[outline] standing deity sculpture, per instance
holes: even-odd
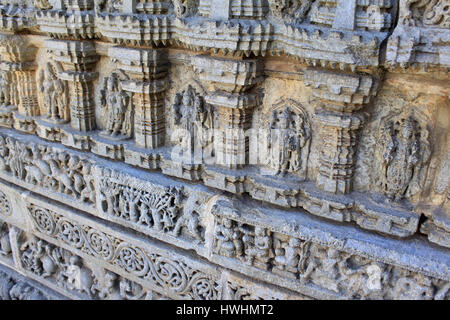
[[[208,148],[211,144],[213,139],[213,115],[208,105],[205,104],[203,98],[197,93],[193,87],[189,85],[187,89],[182,92],[175,95],[173,107],[174,117],[174,122],[176,129],[172,137],[172,141],[178,145],[174,149],[172,154],[177,158],[186,163],[199,162],[201,163],[203,159],[211,155]]]
[[[41,92],[42,92],[43,107],[48,121],[56,123],[63,123],[68,121],[68,92],[66,83],[62,80],[58,78],[58,74],[61,69],[59,65],[55,63],[48,62],[42,70],[40,71],[38,80]]]
[[[382,147],[382,188],[384,192],[389,199],[398,200],[402,199],[407,193],[412,194],[413,192],[409,190],[414,180],[419,179],[418,175],[421,168],[429,159],[431,153],[427,139],[428,133],[427,129],[421,130],[427,132],[421,132],[418,122],[410,116],[396,121],[389,121],[385,126],[381,128],[380,140]],[[421,136],[426,136],[421,140]]]
[[[306,164],[309,151],[310,129],[304,114],[294,112],[288,105],[283,110],[274,110],[269,121],[268,125],[267,146],[269,150],[267,159],[269,167],[273,170],[272,174],[300,173],[300,175],[305,176]]]
[[[118,72],[114,72],[109,77],[104,78],[104,88],[101,92],[101,105],[104,110],[105,127],[101,134],[101,135],[117,139],[129,139],[132,135],[132,118],[131,97],[129,93],[125,92],[122,88],[121,81],[127,77],[123,74]]]

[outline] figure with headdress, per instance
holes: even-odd
[[[389,122],[382,130],[382,134],[383,154],[382,158],[383,166],[383,187],[386,195],[391,199],[399,200],[403,198],[413,178],[416,167],[421,163],[420,143],[418,126],[415,120],[411,116],[396,122]]]
[[[104,90],[102,90],[102,108],[106,109],[105,112],[105,121],[106,119],[105,127],[101,134],[109,137],[126,138],[130,138],[132,133],[131,126],[131,96],[121,88],[120,80],[117,74],[113,73],[109,77],[105,78]]]
[[[66,117],[67,99],[67,92],[66,85],[64,81],[58,78],[57,72],[56,65],[48,62],[45,66],[40,72],[39,77],[40,88],[43,95],[43,100],[46,116],[48,121],[59,123],[67,121]]]
[[[281,113],[277,110],[273,111],[268,126],[267,144],[269,149],[268,165],[275,171],[274,174],[281,174],[283,175],[289,172],[296,172],[300,170],[302,165],[302,148],[304,148],[309,138],[309,135],[304,124],[304,120],[301,116],[296,114],[288,107],[285,107]]]

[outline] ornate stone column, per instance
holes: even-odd
[[[0,53],[3,59],[0,63],[1,81],[1,98],[3,106],[1,112],[2,126],[13,127],[18,130],[29,133],[35,133],[35,128],[34,117],[40,115],[36,92],[35,76],[36,66],[34,62],[36,52],[36,48],[30,44],[27,40],[20,36],[16,35],[3,35],[0,39]]]
[[[60,79],[68,81],[70,94],[70,128],[63,128],[61,140],[63,144],[82,150],[89,148],[88,136],[84,133],[95,129],[95,108],[93,98],[93,88],[92,81],[98,77],[98,73],[93,71],[95,65],[99,58],[95,50],[94,43],[85,41],[51,40],[46,40],[45,44],[54,61],[59,62],[63,65],[63,70],[58,75]]]
[[[216,163],[228,168],[234,169],[241,168],[248,162],[248,145],[249,139],[245,135],[245,131],[249,128],[253,107],[255,107],[257,102],[257,96],[247,91],[262,80],[262,63],[257,60],[236,60],[221,58],[214,58],[201,55],[192,58],[195,71],[197,72],[200,80],[207,86],[208,94],[205,102],[215,107],[218,115],[218,131],[215,138]]]
[[[117,62],[117,68],[125,72],[130,79],[122,82],[122,88],[126,91],[132,93],[132,103],[134,111],[134,135],[136,146],[129,145],[125,145],[125,160],[127,163],[152,168],[157,164],[148,159],[150,153],[140,149],[154,149],[164,145],[165,128],[164,97],[167,86],[167,75],[168,67],[167,52],[163,49],[138,49],[119,47],[111,47],[108,53],[112,60]]]
[[[320,163],[316,183],[319,188],[325,191],[335,193],[350,193],[352,186],[352,179],[355,161],[355,154],[357,143],[357,132],[365,120],[363,114],[357,112],[375,95],[378,84],[377,80],[369,75],[346,74],[323,70],[310,68],[305,71],[305,84],[314,86],[312,95],[320,100],[315,114],[318,121],[322,126],[321,136],[322,140],[320,155]]]
[[[206,85],[208,93],[204,100],[215,109],[218,120],[214,134],[215,164],[219,165],[228,169],[240,169],[248,163],[249,147],[249,138],[245,133],[249,128],[253,109],[257,103],[257,95],[248,91],[262,80],[262,62],[258,60],[236,60],[224,58],[215,58],[202,55],[192,57],[192,63],[200,81]],[[239,187],[233,184],[227,186],[227,176],[233,172],[223,172],[214,168],[208,168],[204,178],[205,184],[234,192],[241,192]]]

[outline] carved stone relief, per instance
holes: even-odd
[[[11,215],[12,211],[12,208],[8,197],[4,192],[0,191],[0,215],[7,216]]]
[[[4,221],[3,223],[0,219],[0,255],[9,257],[12,253],[11,244],[9,236],[9,227]]]
[[[406,0],[400,2],[401,7],[400,12],[401,12],[400,23],[409,26],[424,26],[429,27],[450,28],[450,11],[448,1],[444,0]]]
[[[426,123],[421,123],[411,114],[406,113],[396,116],[391,114],[382,119],[378,135],[380,158],[379,158],[382,163],[379,177],[374,179],[381,185],[381,190],[391,199],[400,200],[406,196],[411,197],[422,189],[426,167],[431,155],[430,133]]]
[[[300,175],[302,177],[306,177],[306,173],[311,135],[311,127],[306,113],[297,102],[290,100],[285,101],[283,100],[278,102],[273,106],[273,110],[267,125],[268,134],[267,137],[268,159],[268,165],[273,170],[273,174],[278,174],[283,175],[287,173],[292,173]]]
[[[133,118],[132,101],[130,93],[124,91],[121,82],[126,80],[129,78],[122,72],[114,72],[104,79],[104,86],[101,92],[101,99],[105,122],[104,129],[101,133],[103,135],[115,139],[123,139],[130,138],[133,133],[132,127],[133,123]]]
[[[180,18],[194,15],[197,11],[198,5],[199,0],[173,0],[174,12],[176,16]]]
[[[229,258],[235,259],[247,265],[276,274],[284,278],[295,280],[302,285],[314,284],[328,291],[354,299],[444,299],[449,293],[450,286],[449,282],[444,281],[411,272],[405,269],[357,255],[345,252],[336,248],[324,246],[318,243],[293,237],[255,225],[251,225],[243,222],[243,215],[235,210],[232,205],[226,201],[220,200],[213,205],[211,213],[217,216],[218,220],[214,231],[215,239],[214,253]],[[407,290],[407,286],[411,286],[411,290]]]
[[[315,0],[288,1],[290,0],[269,0],[269,6],[272,14],[275,19],[281,19],[282,21],[289,22],[301,23],[306,17],[314,1]]]
[[[218,285],[210,276],[194,269],[182,261],[177,261],[156,253],[147,254],[144,250],[115,237],[104,233],[86,225],[80,225],[49,210],[46,221],[52,220],[56,223],[40,225],[43,220],[34,220],[37,226],[52,237],[62,241],[73,248],[78,250],[118,268],[124,272],[129,273],[171,293],[180,297],[189,297],[193,299],[218,299]],[[82,265],[78,256],[71,255],[65,263],[66,271],[62,274],[63,282],[68,283],[69,288],[88,292],[93,284],[93,279],[88,270],[83,274]],[[22,244],[22,258],[28,269],[40,275],[46,273],[42,260],[43,244],[33,239]],[[174,270],[169,275],[165,270]]]
[[[41,187],[47,190],[57,192],[61,194],[69,196],[86,203],[93,203],[94,198],[91,171],[91,166],[88,160],[79,158],[78,156],[71,156],[67,153],[63,151],[55,151],[50,147],[33,144],[27,145],[14,139],[2,137],[0,140],[1,148],[4,155],[3,159],[4,163],[2,172],[12,176],[25,183]]]
[[[194,88],[190,85],[184,90],[176,94],[174,100],[172,107],[173,109],[175,130],[172,136],[172,142],[176,144],[171,153],[174,161],[190,164],[201,164],[206,162],[213,154],[212,146],[214,135],[214,115],[210,106],[206,104],[204,98],[198,94]]]
[[[38,80],[40,91],[42,95],[41,99],[45,117],[46,120],[55,123],[64,123],[70,121],[70,115],[68,105],[68,90],[66,82],[58,78],[58,74],[63,70],[59,63],[47,62],[44,68],[40,70]]]
[[[6,273],[0,270],[0,300],[47,300],[48,298],[44,293],[25,282],[15,279]]]
[[[0,262],[70,299],[249,299],[294,297],[362,299],[448,299],[450,225],[448,169],[448,69],[450,60],[448,0],[92,0],[85,1],[17,0],[0,2],[0,248]],[[40,294],[8,279],[2,286],[3,298],[23,299]]]
[[[113,173],[107,169],[103,169],[103,178],[99,179],[100,205],[102,212],[108,216],[117,218],[130,223],[146,230],[152,230],[170,235],[176,237],[186,237],[190,239],[201,241],[204,239],[204,227],[200,219],[199,212],[199,205],[196,201],[195,194],[186,200],[182,189],[177,187],[158,188],[154,187],[150,189],[146,188],[132,186],[121,183],[120,176],[114,177]]]

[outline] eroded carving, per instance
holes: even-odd
[[[409,26],[422,26],[448,28],[450,27],[450,8],[447,0],[405,0],[400,2],[400,23]]]
[[[280,19],[284,21],[289,22],[301,23],[305,18],[309,11],[314,0],[288,1],[290,0],[269,0],[269,6],[272,14],[275,18]]]
[[[176,129],[172,136],[172,141],[178,145],[172,151],[172,159],[185,163],[204,163],[204,159],[208,159],[212,154],[213,131],[214,123],[214,117],[210,106],[206,104],[202,96],[201,97],[190,84],[187,89],[175,95],[173,104],[174,122]]]
[[[35,185],[73,197],[87,203],[91,203],[94,199],[93,192],[93,186],[91,172],[91,166],[88,160],[79,158],[78,156],[71,156],[67,153],[63,151],[57,151],[50,147],[33,144],[27,145],[17,140],[8,137],[5,139],[0,139],[0,143],[4,149],[4,167],[3,171],[9,173],[13,176],[27,183]]]
[[[9,256],[12,254],[12,250],[11,245],[9,234],[9,226],[4,222],[0,220],[0,255],[5,256]]]
[[[116,139],[124,139],[132,137],[132,125],[133,121],[132,116],[132,112],[131,97],[129,93],[123,90],[121,82],[128,78],[123,72],[116,71],[112,73],[104,79],[104,88],[101,92],[101,105],[104,110],[105,120],[104,130],[100,134]]]
[[[423,126],[411,115],[397,117],[393,119],[390,116],[384,120],[383,126],[380,129],[379,136],[382,153],[381,187],[385,194],[392,199],[399,200],[406,196],[411,196],[419,191],[423,178],[423,174],[422,170],[426,165],[430,158],[431,152],[431,146],[429,140],[429,132],[427,128]]]
[[[180,18],[194,15],[197,11],[198,5],[198,1],[200,0],[173,0],[174,10],[176,16]]]
[[[303,109],[300,109],[294,101],[289,100],[287,101],[281,101],[276,104],[275,109],[272,113],[268,125],[267,123],[268,131],[267,141],[268,153],[268,164],[273,170],[273,174],[279,174],[283,175],[287,173],[295,173],[305,177],[306,173],[306,168],[309,152],[309,144],[311,136],[311,130],[309,122]]]
[[[42,108],[45,110],[46,120],[56,123],[63,123],[69,121],[68,94],[68,90],[66,82],[58,78],[58,74],[63,70],[60,64],[52,62],[47,62],[44,67],[39,73],[38,81],[42,95]]]
[[[299,285],[312,285],[320,287],[329,292],[353,299],[440,299],[445,298],[448,293],[450,286],[449,282],[430,277],[382,262],[346,252],[337,248],[294,237],[256,225],[243,222],[241,216],[228,201],[217,201],[213,207],[211,213],[217,216],[217,224],[214,231],[214,253],[228,258],[235,259],[236,263],[243,262],[246,266],[260,269],[293,281],[298,281]],[[405,290],[410,284],[412,291]]]
[[[6,216],[11,215],[12,211],[11,205],[8,197],[4,192],[0,191],[0,215]],[[1,166],[1,161],[0,164]],[[0,155],[1,157],[1,153]]]
[[[15,279],[4,272],[0,271],[0,300],[47,300],[48,297],[42,292],[38,289],[32,286],[25,282]]]

